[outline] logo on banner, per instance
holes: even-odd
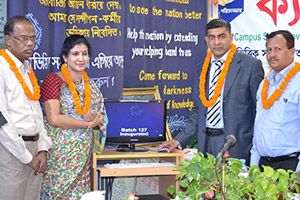
[[[220,18],[228,21],[229,22],[230,22],[237,17],[242,13],[243,13],[244,9],[244,0],[221,0],[219,3],[218,10],[219,8],[219,14]]]
[[[291,6],[291,2],[287,2],[287,0],[283,0],[279,2],[276,1],[278,0],[272,0],[272,2],[271,7],[270,5],[266,6],[266,4],[270,2],[271,0],[261,0],[255,5],[262,11],[267,13],[272,19],[276,27],[277,25],[277,9],[280,14],[284,14],[288,12],[288,8],[291,7],[293,7],[294,13],[294,19],[287,24],[290,26],[291,26],[295,25],[298,21],[300,17],[300,13],[299,0],[293,0],[293,2]]]
[[[37,50],[38,48],[41,44],[42,33],[42,29],[40,25],[39,24],[39,23],[36,18],[34,18],[32,13],[28,13],[24,16],[27,18],[28,18],[33,25],[35,29],[36,39],[37,37],[36,44],[34,50]]]

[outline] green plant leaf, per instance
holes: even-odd
[[[246,184],[246,188],[245,186],[247,193],[252,193],[250,192],[254,191],[254,187],[253,184],[250,183]]]
[[[205,185],[200,185],[199,190],[200,193],[204,193],[210,190],[211,189],[211,185],[209,184],[203,184]]]
[[[276,182],[279,178],[280,177],[280,173],[277,172],[279,171],[276,171],[271,178],[272,180],[272,182]]]
[[[186,180],[180,181],[180,186],[181,186],[185,188],[186,188],[190,185],[189,184],[188,180],[184,179]]]
[[[271,167],[267,166],[263,166],[265,176],[268,178],[272,177],[272,176],[274,173],[274,169]]]
[[[182,166],[178,165],[180,166],[175,166],[173,167],[180,170],[184,170],[186,166]]]
[[[232,161],[230,164],[230,170],[236,175],[238,175],[241,171],[242,173],[242,163],[238,160],[234,160],[236,161]]]
[[[186,193],[180,190],[179,189],[176,193],[176,198],[177,196],[180,200],[184,200],[186,197]]]
[[[264,200],[265,198],[265,192],[262,188],[262,186],[261,188],[258,184],[257,187],[255,189],[255,193],[253,195],[254,199],[259,199]]]
[[[199,162],[203,159],[205,159],[203,153],[202,152],[198,152],[200,153],[194,155],[196,156],[192,158],[191,163]]]
[[[275,195],[274,195],[270,197],[269,196],[269,200],[278,200],[278,197]]]
[[[295,187],[297,193],[299,193],[300,192],[299,187],[297,184],[293,187]]]
[[[200,173],[201,169],[202,169],[201,164],[202,163],[192,163],[186,167],[186,171],[189,173],[196,174]]]
[[[270,184],[270,181],[267,179],[265,179],[261,181],[261,185],[264,191],[265,189],[265,192]]]
[[[172,185],[167,188],[167,192],[172,195],[174,195],[175,191],[175,187],[176,186]]]
[[[262,182],[265,181],[265,178],[261,176],[256,176],[254,180],[254,185],[261,186]]]
[[[177,168],[181,167],[184,167],[190,164],[189,162],[185,161],[181,161],[181,166],[179,165],[180,166],[176,166],[176,168],[179,167]]]
[[[251,180],[253,180],[256,175],[261,173],[260,168],[258,166],[254,165],[249,168],[249,173],[248,171],[249,174],[248,175]]]
[[[176,177],[176,179],[182,180],[186,175],[187,174],[186,170],[182,170]]]
[[[285,192],[289,191],[288,182],[283,181],[285,182],[281,181],[278,183],[278,190],[281,191]]]
[[[215,174],[213,170],[212,172],[212,170],[208,168],[209,169],[205,169],[201,170],[200,175],[204,177],[208,182],[212,182],[214,178]]]
[[[187,176],[187,178],[190,183],[194,180],[198,181],[200,178],[199,179],[199,174],[189,173]]]
[[[266,197],[269,197],[270,198],[274,195],[278,193],[278,190],[276,185],[274,184],[270,184],[272,185],[268,185],[266,192]]]
[[[187,192],[189,196],[194,196],[199,193],[195,186],[196,185],[191,185],[193,186],[188,187],[187,191],[185,192]]]
[[[277,169],[276,171],[279,175],[280,173],[281,178],[283,176],[288,177],[289,175],[286,170],[282,169]]]
[[[288,173],[290,174],[291,179],[297,179],[297,173],[293,171],[289,170],[288,169]],[[299,179],[300,177],[300,172],[298,172],[299,174]]]

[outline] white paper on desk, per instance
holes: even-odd
[[[195,153],[199,152],[196,150],[198,149],[185,148],[184,150],[183,148],[184,154],[184,160],[188,162],[190,162],[191,161],[194,156],[195,158]]]
[[[83,195],[80,200],[105,200],[105,191],[91,191],[93,192],[89,192]]]

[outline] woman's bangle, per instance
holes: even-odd
[[[89,127],[85,130],[88,131],[90,130],[91,122],[89,122],[88,126]]]

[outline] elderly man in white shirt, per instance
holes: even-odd
[[[44,127],[42,110],[39,102],[40,92],[37,80],[32,69],[26,60],[33,54],[36,39],[34,27],[28,19],[21,16],[11,18],[5,25],[4,32],[7,49],[0,50],[0,110],[7,122],[0,129],[0,200],[35,200],[39,199],[41,184],[41,177],[46,167],[47,152],[52,143],[46,132]]]

